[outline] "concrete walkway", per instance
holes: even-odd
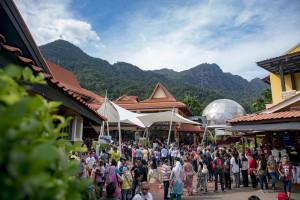
[[[184,194],[181,199],[196,200],[196,199],[211,200],[215,199],[230,200],[247,200],[250,196],[254,195],[258,196],[262,200],[276,200],[277,195],[281,192],[283,192],[282,186],[280,181],[276,181],[276,190],[269,190],[269,193],[262,193],[258,192],[259,190],[251,190],[251,183],[249,183],[249,187],[245,188],[241,185],[241,188],[232,188],[232,190],[226,190],[222,193],[220,183],[217,188],[219,189],[217,193],[213,192],[214,191],[215,183],[213,182],[208,182],[208,193],[206,194],[197,193],[190,196],[186,196],[187,192],[186,188],[184,188]],[[159,183],[156,183],[155,179],[152,178],[149,180],[150,184],[150,191],[154,198],[154,200],[163,200],[163,187],[159,189]],[[292,184],[292,190],[291,199],[296,200],[300,200],[300,184]],[[196,184],[196,175],[193,181],[193,186],[197,185]],[[160,166],[158,169],[158,174],[160,177]],[[242,185],[242,179],[240,179],[241,183]],[[268,187],[270,188],[271,183]],[[259,184],[257,188],[259,189]],[[170,193],[170,188],[169,191]]]
[[[261,193],[257,191],[259,190],[251,190],[251,187],[246,188],[240,187],[242,188],[234,188],[231,190],[226,190],[223,193],[220,189],[220,184],[219,186],[219,190],[217,193],[213,192],[214,190],[214,182],[211,183],[208,183],[208,192],[209,193],[205,194],[198,193],[191,196],[182,195],[182,199],[197,200],[197,199],[210,200],[216,199],[229,200],[247,200],[250,196],[254,195],[258,196],[261,200],[276,200],[277,198],[278,193],[282,192],[282,188],[278,185],[277,190],[269,190],[269,193]],[[159,184],[157,183],[153,183],[153,181],[151,178],[150,185],[150,191],[153,196],[155,200],[163,200],[163,188],[159,189]],[[300,185],[298,184],[292,186],[292,190],[291,199],[298,200],[300,200]],[[187,191],[184,187],[184,195],[185,193],[186,195]],[[280,184],[280,182],[277,183]]]

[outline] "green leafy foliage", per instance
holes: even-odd
[[[184,103],[191,109],[194,114],[195,115],[197,116],[201,116],[203,111],[205,107],[204,105],[199,103],[195,98],[191,97],[192,98],[186,98],[183,100],[183,104]]]
[[[19,68],[15,66],[8,66],[0,71],[0,153],[0,172],[1,186],[0,199],[8,199],[12,200],[23,199],[55,199],[59,200],[70,199],[81,199],[81,192],[86,189],[87,183],[75,179],[75,174],[77,174],[79,169],[75,161],[68,161],[65,151],[76,148],[68,142],[60,138],[66,134],[61,132],[61,128],[65,127],[69,123],[70,118],[66,119],[53,113],[58,110],[59,102],[48,102],[39,95],[29,96],[25,88],[19,85],[17,81],[23,85],[38,84],[46,84],[41,74],[34,76],[32,72],[29,68]]]
[[[112,150],[111,151],[110,149],[109,154],[111,154],[111,159],[114,159],[115,161],[119,161],[120,157],[120,152],[118,152],[120,151],[116,152]]]
[[[261,93],[262,97],[257,98],[254,104],[253,105],[254,109],[258,111],[266,109],[265,103],[266,104],[270,104],[274,101],[272,101],[272,96],[271,89],[268,88]]]

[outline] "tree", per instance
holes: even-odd
[[[81,192],[86,190],[88,184],[74,178],[79,171],[76,161],[68,161],[66,153],[72,150],[79,151],[62,137],[67,135],[60,130],[67,125],[71,119],[54,114],[58,110],[59,102],[48,102],[39,95],[29,95],[26,89],[17,83],[24,85],[37,84],[44,84],[46,83],[42,74],[39,74],[35,77],[29,68],[19,68],[12,65],[0,70],[0,152],[0,172],[1,186],[0,199],[8,199],[12,200],[23,199],[55,199],[59,200],[70,199],[82,199]]]
[[[268,88],[261,93],[262,97],[257,98],[254,104],[253,105],[254,108],[258,111],[266,109],[265,103],[266,104],[271,104],[272,102],[272,95],[271,90],[272,89]]]
[[[198,102],[195,98],[191,97],[187,97],[183,100],[183,104],[184,102],[192,111],[195,115],[201,116],[204,108],[204,106]]]

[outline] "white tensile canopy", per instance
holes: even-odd
[[[118,123],[119,135],[119,147],[121,150],[121,130],[120,123],[127,123],[136,125],[140,127],[146,128],[147,136],[148,138],[148,129],[153,123],[158,122],[171,122],[170,125],[169,133],[168,138],[168,144],[169,142],[170,134],[173,122],[195,124],[199,125],[199,123],[193,121],[185,118],[180,115],[173,110],[164,112],[153,113],[141,114],[132,112],[125,109],[121,107],[110,101],[106,98],[104,102],[97,111],[100,114],[107,118],[107,131],[109,136],[109,128],[108,123]],[[100,135],[103,135],[104,131],[104,121],[101,130]]]

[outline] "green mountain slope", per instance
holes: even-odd
[[[227,73],[223,73],[219,66],[215,64],[201,64],[189,70],[178,72],[172,70],[166,69],[151,71],[146,71],[142,70],[138,67],[128,63],[123,62],[119,62],[112,65],[108,62],[99,58],[95,58],[88,55],[75,45],[63,40],[58,40],[40,47],[41,52],[46,59],[74,73],[82,87],[92,91],[104,97],[105,90],[108,90],[108,97],[113,100],[124,94],[131,95],[138,95],[141,100],[149,98],[156,84],[160,82],[170,91],[177,100],[182,100],[186,97],[194,97],[201,103],[205,105],[214,100],[221,98],[229,98],[237,101],[242,104],[248,112],[251,112],[251,103],[248,97],[244,96],[243,91],[246,90],[254,99],[259,96],[263,89],[263,86],[259,87],[253,85],[259,85],[258,80],[251,83],[239,76]]]

